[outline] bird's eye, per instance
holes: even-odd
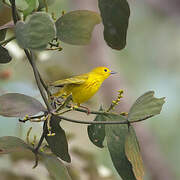
[[[104,69],[105,72],[107,72],[107,69]]]

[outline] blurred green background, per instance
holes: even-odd
[[[179,117],[180,97],[180,82],[179,84],[180,68],[180,14],[176,13],[171,13],[171,4],[169,1],[169,11],[165,10],[162,2],[158,0],[159,4],[154,4],[147,0],[146,2],[140,1],[130,1],[131,13],[128,34],[127,45],[125,49],[121,51],[114,51],[109,48],[102,39],[103,38],[101,25],[97,26],[93,34],[92,42],[89,46],[83,47],[73,46],[62,43],[63,51],[37,52],[36,57],[37,64],[43,77],[47,82],[86,72],[96,66],[103,65],[107,66],[113,70],[118,71],[118,75],[112,77],[104,83],[102,88],[98,94],[88,102],[88,106],[94,109],[98,108],[100,104],[108,105],[116,94],[118,89],[124,89],[125,91],[122,107],[119,111],[127,110],[137,97],[149,90],[155,90],[155,97],[166,97],[166,102],[160,115],[147,121],[142,122],[153,136],[153,143],[155,142],[158,148],[158,151],[163,158],[163,163],[174,179],[180,179],[180,173],[179,169],[180,163],[180,143],[179,139],[180,133],[179,129],[180,125]],[[69,123],[62,123],[62,125],[68,133],[72,135],[70,139],[70,152],[73,156],[70,170],[73,175],[73,180],[102,180],[113,180],[120,179],[113,168],[107,150],[100,150],[90,143],[87,136],[86,125],[80,125]],[[37,98],[42,101],[35,83],[32,71],[21,49],[20,50],[14,40],[6,46],[13,57],[13,61],[9,64],[0,66],[0,94],[8,92],[14,92],[23,93]],[[29,161],[24,157],[19,161],[12,161],[9,156],[3,156],[0,160],[0,173],[2,173],[4,180],[14,177],[14,179],[49,179],[48,173],[42,165],[32,171],[33,162]],[[31,137],[35,135],[39,136],[42,128],[40,123],[29,123],[23,124],[18,122],[18,119],[0,117],[0,136],[7,136],[14,135],[25,139],[27,130],[33,126]],[[56,17],[60,16],[63,9],[66,12],[76,9],[82,9],[83,5],[76,1],[57,0],[49,7],[49,11],[55,13]],[[74,112],[67,114],[77,119],[93,120],[93,116],[88,116]],[[153,176],[152,170],[145,163],[147,180],[158,180],[158,178]],[[86,5],[86,9],[92,10],[98,3],[93,1]],[[175,3],[173,7],[179,6],[180,13],[180,5]],[[150,151],[148,155],[153,156],[153,151]],[[11,36],[13,32],[9,31],[7,35]],[[152,141],[147,142],[151,145]],[[20,170],[23,166],[24,171]],[[8,172],[12,171],[13,175]],[[112,83],[112,87],[108,85]],[[142,152],[144,147],[141,147]],[[158,173],[164,173],[163,171]]]

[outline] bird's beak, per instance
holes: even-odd
[[[110,74],[116,74],[118,72],[111,71]]]

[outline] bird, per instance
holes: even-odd
[[[58,80],[49,84],[49,86],[56,87],[60,87],[60,88],[57,92],[52,95],[56,97],[60,97],[62,96],[66,98],[67,97],[71,94],[73,103],[76,103],[78,107],[82,107],[81,104],[89,100],[99,89],[104,81],[105,80],[112,74],[115,74],[116,72],[110,70],[106,67],[96,67],[89,72],[87,73],[75,76],[66,79]]]

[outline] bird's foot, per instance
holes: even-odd
[[[89,108],[85,106],[79,105],[79,107],[87,110],[87,114],[88,116],[91,112]]]

